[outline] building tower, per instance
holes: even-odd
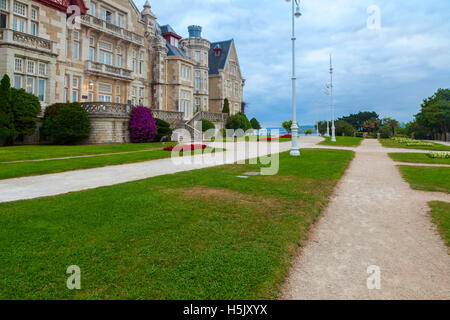
[[[209,58],[208,56],[211,44],[208,40],[202,38],[202,26],[188,26],[189,38],[181,40],[181,46],[189,58],[195,62],[194,71],[194,113],[202,111],[209,111],[209,77]]]

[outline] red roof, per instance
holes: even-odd
[[[83,0],[34,0],[34,1],[55,9],[59,11],[67,13],[67,8],[72,5],[77,5],[80,9],[81,14],[85,15],[87,11],[87,7],[85,5]]]

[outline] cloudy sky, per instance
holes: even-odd
[[[299,122],[303,125],[314,124],[317,108],[320,120],[327,118],[327,98],[324,93],[325,86],[329,81],[329,54],[332,53],[335,72],[335,100],[337,116],[362,111],[376,111],[383,117],[392,117],[402,121],[410,121],[419,110],[422,100],[431,95],[440,87],[450,88],[450,0],[410,0],[301,0],[302,17],[297,20],[297,89]],[[282,121],[291,119],[291,45],[290,4],[283,0],[170,0],[149,0],[159,24],[170,24],[182,36],[187,36],[187,26],[195,23],[204,27],[203,36],[212,41],[235,39],[242,71],[246,79],[245,100],[249,105],[247,112],[250,118],[254,116],[266,126],[279,126]],[[373,19],[376,15],[373,5],[380,9],[380,29]],[[137,0],[136,4],[141,9],[145,0]]]

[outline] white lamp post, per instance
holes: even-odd
[[[333,70],[334,70],[332,66],[332,57],[330,53],[330,94],[332,113],[332,137],[331,141],[334,142],[336,142],[336,138],[335,131],[336,133],[335,126],[335,112],[334,108],[333,91]]]
[[[292,100],[293,117],[293,121],[291,129],[292,133],[292,146],[290,154],[292,156],[300,156],[300,152],[298,142],[298,132],[299,128],[297,123],[296,110],[296,73],[295,66],[296,68],[295,59],[295,40],[296,42],[295,33],[295,18],[301,17],[301,14],[299,4],[299,0],[292,0]],[[290,2],[291,0],[287,0],[285,1]]]
[[[331,117],[331,103],[329,87],[328,83],[324,92],[328,99],[327,123],[327,132],[325,136],[328,137],[330,137],[330,128],[329,124]]]

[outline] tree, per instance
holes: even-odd
[[[327,133],[327,121],[319,121],[318,124],[318,129],[320,134],[323,135]]]
[[[364,127],[364,123],[370,120],[375,119],[379,119],[379,115],[375,112],[360,112],[357,114],[352,114],[349,116],[338,119],[346,122],[353,126],[354,129],[358,131],[363,131]]]
[[[309,135],[313,134],[313,133],[312,129],[308,129],[305,131],[305,135]]]
[[[247,103],[243,101],[242,100],[241,107],[241,112],[244,113],[245,113],[248,106],[248,103]]]
[[[293,121],[291,120],[287,121],[285,121],[282,123],[282,127],[289,133],[291,133]],[[299,126],[298,122],[297,125]]]
[[[156,122],[150,109],[143,106],[138,106],[132,110],[129,125],[130,134],[130,138],[133,143],[145,143],[153,141],[157,133]]]
[[[427,130],[427,134],[435,139],[447,138],[447,136],[450,130],[450,89],[439,89],[432,97],[426,98],[421,106],[421,112],[416,115],[417,124],[421,127]]]
[[[231,129],[236,130],[241,129],[245,132],[253,128],[252,127],[250,123],[250,122],[245,114],[239,111],[236,115],[230,116],[226,124],[226,129]]]
[[[355,132],[355,129],[348,123],[342,120],[335,121],[336,135],[341,136],[353,136]]]
[[[224,100],[222,113],[228,114],[229,116],[230,112],[230,108],[229,101],[226,97]]]
[[[165,141],[170,141],[171,139],[172,133],[173,131],[170,126],[170,123],[167,122],[163,120],[155,118],[157,130],[156,136],[155,136],[154,140],[160,142],[165,136]]]
[[[205,132],[212,129],[215,129],[215,124],[212,122],[208,120],[203,119],[202,121],[201,119],[202,128],[201,128],[203,133],[204,132]]]
[[[399,123],[397,120],[390,118],[384,118],[382,121],[382,125],[385,126],[387,126],[391,128],[392,135],[390,136],[396,136],[396,128],[398,128],[400,124]]]
[[[25,90],[12,88],[11,91],[11,104],[14,116],[14,125],[17,135],[23,137],[28,136],[33,134],[36,127],[36,122],[40,119],[36,116],[41,112],[41,106],[38,97],[32,94],[26,92]]]
[[[55,143],[60,144],[74,144],[89,137],[90,129],[90,121],[86,111],[79,103],[76,102],[72,103],[59,103],[47,107],[45,111],[43,123],[41,130],[42,134],[53,138]]]
[[[376,118],[373,118],[364,122],[363,127],[364,131],[371,133],[373,133],[377,132],[381,124],[381,122],[380,120]]]
[[[0,139],[6,139],[11,137],[16,138],[17,134],[14,127],[14,115],[11,106],[10,102],[11,98],[11,91],[10,80],[9,75],[5,74],[2,79],[0,83]]]
[[[392,127],[389,125],[385,125],[380,128],[378,133],[379,133],[381,138],[384,139],[388,139],[392,137],[393,136]]]
[[[256,118],[252,118],[250,121],[252,128],[256,130],[260,130],[262,128],[259,122]]]

